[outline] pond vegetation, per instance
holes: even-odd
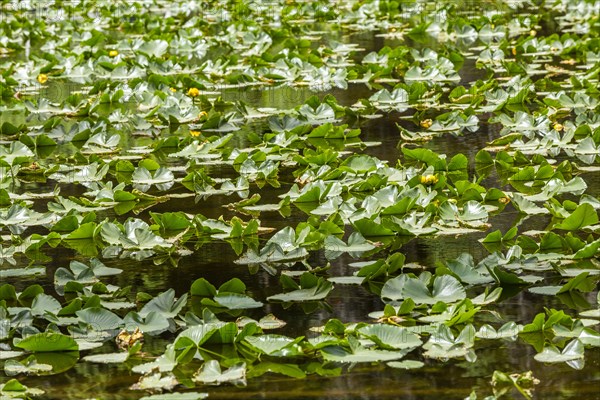
[[[37,2],[2,0],[1,4],[0,73],[0,399],[81,399],[326,398],[599,399],[600,371],[599,301],[600,207],[600,1],[592,0],[479,2],[354,0],[282,1],[49,0]]]

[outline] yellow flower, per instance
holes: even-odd
[[[510,202],[510,198],[506,197],[502,197],[498,199],[499,202],[503,204],[508,204]]]
[[[45,84],[48,80],[48,76],[45,74],[39,74],[37,77],[37,81],[41,84]]]
[[[432,185],[438,183],[439,180],[437,176],[433,175],[424,175],[420,177],[420,180],[421,184],[426,185]]]
[[[191,136],[196,137],[200,136],[202,134],[200,133],[202,132],[198,131],[191,130],[190,133]]]
[[[420,121],[420,126],[425,129],[429,129],[432,125],[432,120],[430,119],[427,119]]]
[[[115,339],[117,346],[121,349],[129,349],[138,342],[143,342],[144,339],[143,334],[137,326],[131,334],[125,329],[120,332]]]
[[[170,90],[170,91],[174,93],[175,91],[176,93],[176,88],[171,87]]]
[[[533,28],[530,32],[530,35],[535,37],[537,33],[535,29],[534,31]]]
[[[118,51],[116,50],[113,50],[109,51],[109,56],[111,57],[115,57],[119,55]]]
[[[198,88],[193,87],[189,89],[187,93],[189,97],[195,97],[199,96],[200,92]]]
[[[561,132],[564,128],[565,127],[561,124],[557,122],[557,123],[554,124],[553,129],[558,132]]]
[[[517,55],[517,51],[516,47],[512,47],[512,55],[515,56]]]

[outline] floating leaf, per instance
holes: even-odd
[[[556,226],[557,229],[567,230],[572,231],[577,230],[590,225],[597,224],[599,221],[598,215],[595,209],[591,205],[587,203],[583,203],[577,207],[573,213]]]
[[[450,303],[466,298],[466,293],[464,288],[456,278],[448,275],[445,275],[434,278],[433,285],[431,292],[427,287],[425,283],[419,279],[408,278],[402,289],[402,296],[405,298],[411,298],[415,303],[434,304],[440,301]]]
[[[209,393],[191,392],[177,392],[179,393],[157,394],[143,397],[139,400],[200,400],[209,397]]]
[[[175,292],[172,288],[155,297],[142,308],[138,314],[145,319],[153,311],[158,313],[168,318],[172,318],[179,314],[185,305],[187,300],[187,293],[183,295],[175,302]]]
[[[421,368],[426,365],[423,362],[414,360],[404,360],[402,361],[392,361],[387,363],[387,365],[393,368],[402,369],[416,369]]]
[[[77,342],[72,337],[58,333],[46,332],[37,334],[30,335],[22,339],[15,338],[14,343],[15,346],[22,349],[33,352],[44,352],[67,351],[75,351],[79,349]]]
[[[557,348],[553,346],[544,347],[543,351],[535,355],[534,359],[540,362],[553,363],[566,362],[581,359],[584,357],[584,347],[580,340],[574,339],[565,346],[565,348],[561,351]]]
[[[349,363],[374,362],[382,362],[400,359],[407,353],[406,349],[399,351],[393,351],[370,349],[360,347],[350,350],[340,346],[328,346],[320,350],[321,354],[324,359],[329,361]]]
[[[89,325],[92,329],[100,331],[116,329],[122,325],[122,319],[112,312],[100,307],[91,307],[84,309],[76,312],[76,313],[80,320]]]
[[[376,324],[374,325],[369,325],[358,330],[360,334],[364,335],[375,342],[380,347],[384,349],[394,349],[392,350],[419,347],[422,343],[418,335],[408,331],[401,327],[390,325]]]
[[[245,341],[261,353],[274,356],[292,356],[301,354],[300,350],[293,347],[303,338],[294,339],[280,335],[267,334],[267,335],[245,337]]]
[[[222,371],[219,362],[215,360],[207,360],[193,377],[193,380],[204,384],[219,385],[226,382],[245,385],[246,379],[246,363],[239,363],[224,371]]]
[[[86,356],[82,358],[83,361],[106,364],[117,363],[119,364],[125,362],[129,356],[129,352],[123,352],[119,353],[110,353],[91,355]]]

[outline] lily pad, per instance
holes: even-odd
[[[28,336],[24,338],[20,339],[15,338],[14,343],[15,346],[22,349],[33,352],[44,352],[67,351],[75,351],[79,349],[76,341],[72,337],[58,333],[46,332]]]

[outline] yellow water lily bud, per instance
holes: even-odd
[[[170,91],[174,93],[175,91],[176,93],[176,88],[171,87],[170,90]]]
[[[37,77],[37,81],[41,84],[45,84],[48,80],[48,76],[45,74],[39,74]]]
[[[429,129],[432,125],[432,123],[433,123],[431,119],[426,119],[421,121],[420,122],[420,126],[425,129]]]
[[[510,202],[510,198],[506,197],[502,197],[498,199],[499,202],[503,204],[508,204]]]
[[[199,118],[205,117],[209,115],[208,114],[206,111],[201,111],[199,114]]]
[[[200,92],[198,88],[193,87],[189,89],[187,94],[191,97],[195,97],[199,96]]]
[[[198,131],[191,130],[190,133],[191,136],[196,137],[200,136],[202,134],[200,133],[202,132]]]
[[[535,29],[534,31],[533,28],[530,32],[530,36],[536,36],[537,33]]]
[[[557,122],[557,123],[554,124],[553,129],[558,132],[561,132],[564,128],[565,127],[561,124]]]
[[[115,57],[119,55],[118,51],[116,50],[113,50],[109,51],[109,56],[111,57]]]
[[[512,47],[512,55],[515,56],[517,55],[517,51],[516,47]]]
[[[420,177],[420,183],[424,185],[431,185],[435,184],[440,180],[434,175],[424,175]]]
[[[130,333],[125,329],[120,332],[115,339],[117,346],[121,349],[129,349],[138,342],[143,342],[144,337],[142,332],[140,331],[139,327],[135,327],[137,328],[131,333]]]

